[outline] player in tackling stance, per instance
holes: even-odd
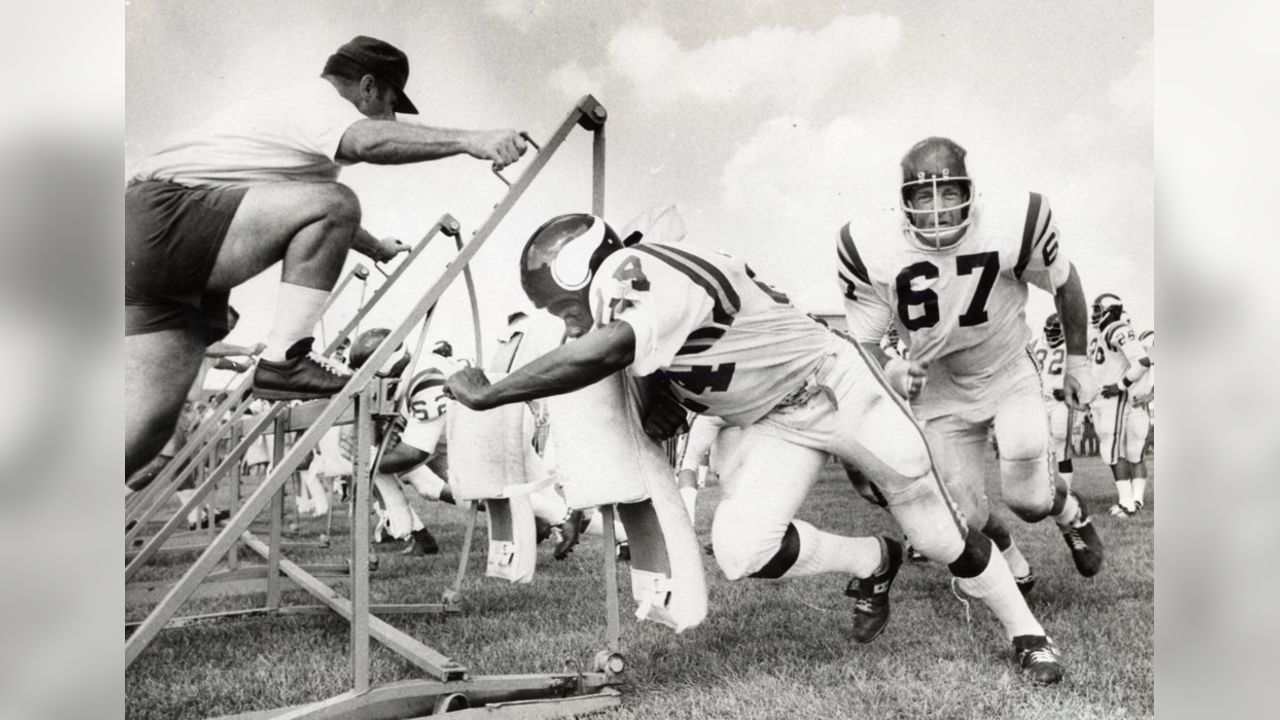
[[[644,416],[645,431],[656,438],[672,432],[688,410],[721,417],[744,430],[738,450],[722,474],[723,498],[715,513],[712,531],[717,561],[728,579],[794,577],[836,571],[854,576],[845,593],[855,598],[853,637],[867,643],[882,632],[889,617],[889,590],[902,562],[902,544],[890,538],[842,537],[793,518],[830,453],[862,470],[881,488],[896,519],[922,554],[947,565],[964,591],[983,600],[1002,622],[1021,666],[1036,683],[1055,683],[1063,677],[1059,652],[1028,608],[1004,560],[981,533],[967,529],[935,475],[922,434],[879,370],[857,347],[792,306],[786,296],[757,279],[741,260],[690,245],[641,242],[636,232],[624,242],[599,217],[579,214],[554,217],[533,233],[521,256],[522,285],[532,302],[564,320],[573,339],[492,385],[482,371],[468,368],[448,378],[446,392],[473,410],[578,390],[621,370],[652,383]]]

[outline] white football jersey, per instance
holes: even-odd
[[[1026,352],[1033,335],[1024,318],[1029,283],[1053,294],[1069,277],[1070,263],[1061,250],[1058,231],[1047,200],[1036,192],[978,197],[971,210],[971,225],[958,245],[939,250],[922,243],[905,223],[898,222],[895,232],[863,237],[848,223],[840,230],[838,271],[850,335],[860,342],[877,342],[893,322],[911,350],[912,359],[930,364],[927,384],[913,405],[926,420],[967,407],[980,397],[994,375]]]
[[[694,246],[642,242],[609,255],[597,271],[590,290],[591,311],[599,327],[619,319],[631,325],[636,337],[635,358],[627,371],[638,377],[662,370],[683,404],[695,412],[721,416],[734,425],[749,425],[765,415],[787,395],[796,390],[823,359],[831,332],[793,305],[785,295],[758,280],[742,260]]]
[[[434,353],[426,353],[402,395],[400,408],[404,426],[400,433],[400,441],[425,452],[433,452],[441,434],[434,421],[445,417],[450,401],[443,393],[443,386],[448,376],[462,369],[464,364]]]
[[[1036,360],[1039,370],[1043,395],[1046,400],[1054,400],[1054,390],[1063,390],[1065,374],[1066,347],[1065,342],[1061,342],[1055,347],[1050,347],[1041,334],[1032,345],[1032,353]]]
[[[1132,387],[1129,394],[1134,397],[1142,397],[1153,393],[1154,387],[1155,368],[1153,364],[1147,371]],[[1154,362],[1154,348],[1152,343],[1139,337],[1139,341],[1146,356]]]
[[[1147,355],[1132,328],[1126,316],[1108,325],[1100,334],[1094,336],[1090,343],[1090,354],[1093,359],[1095,379],[1099,387],[1111,384],[1119,384],[1131,365],[1146,359]]]

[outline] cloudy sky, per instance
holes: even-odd
[[[356,34],[379,36],[406,51],[412,63],[408,89],[427,124],[469,128],[514,127],[545,140],[581,96],[590,92],[609,110],[606,218],[617,227],[654,204],[676,203],[689,229],[688,241],[738,254],[808,311],[839,312],[834,239],[840,224],[880,215],[896,204],[898,159],[913,142],[927,135],[947,135],[965,146],[979,189],[1036,189],[1051,200],[1067,252],[1080,270],[1089,297],[1106,290],[1121,294],[1139,328],[1154,321],[1154,235],[1152,139],[1152,8],[1150,2],[800,2],[737,0],[618,2],[575,1],[299,2],[131,0],[127,5],[127,162],[146,155],[173,134],[246,95],[315,77],[329,53]],[[464,157],[416,166],[349,168],[342,177],[360,196],[369,230],[415,242],[443,212],[457,216],[467,233],[481,225],[506,190],[481,163]],[[590,139],[577,130],[475,260],[485,335],[491,339],[502,316],[522,302],[515,261],[528,233],[550,214],[590,209]],[[267,334],[279,273],[274,268],[232,294],[244,318],[230,340],[251,343]],[[430,335],[454,338],[469,355],[470,321],[461,282],[447,293]],[[452,253],[441,240],[415,275],[414,289],[424,290]],[[1028,317],[1034,328],[1053,307],[1049,295],[1034,290]],[[361,294],[353,288],[335,307],[339,321],[350,315]],[[400,313],[413,302],[413,293],[394,293]],[[374,319],[394,324],[397,310],[389,308]]]

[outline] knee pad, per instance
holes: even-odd
[[[930,560],[946,563],[954,559],[962,550],[966,525],[965,517],[957,507],[941,483],[932,472],[912,481],[900,484],[893,492],[886,487],[883,492],[888,503],[888,508],[910,541],[913,547]]]
[[[1049,470],[1048,457],[1043,453],[1034,459],[1012,460],[1001,457],[1000,464],[1003,497],[1008,507],[1023,520],[1030,522],[1038,521],[1049,514],[1054,500],[1054,488],[1052,474]]]
[[[991,540],[981,532],[971,529],[965,536],[963,550],[958,558],[948,564],[948,568],[952,575],[959,578],[971,578],[980,575],[986,568],[990,560],[993,544]]]
[[[799,534],[794,524],[789,523],[783,536],[782,541],[776,552],[761,568],[750,574],[752,578],[773,579],[782,577],[794,564],[799,556],[800,544]]]

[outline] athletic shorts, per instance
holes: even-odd
[[[171,329],[188,329],[208,345],[224,338],[233,324],[228,291],[208,292],[206,286],[230,223],[248,188],[192,188],[170,182],[151,180],[130,182],[125,195],[126,267],[125,285],[126,335],[146,334]]]

